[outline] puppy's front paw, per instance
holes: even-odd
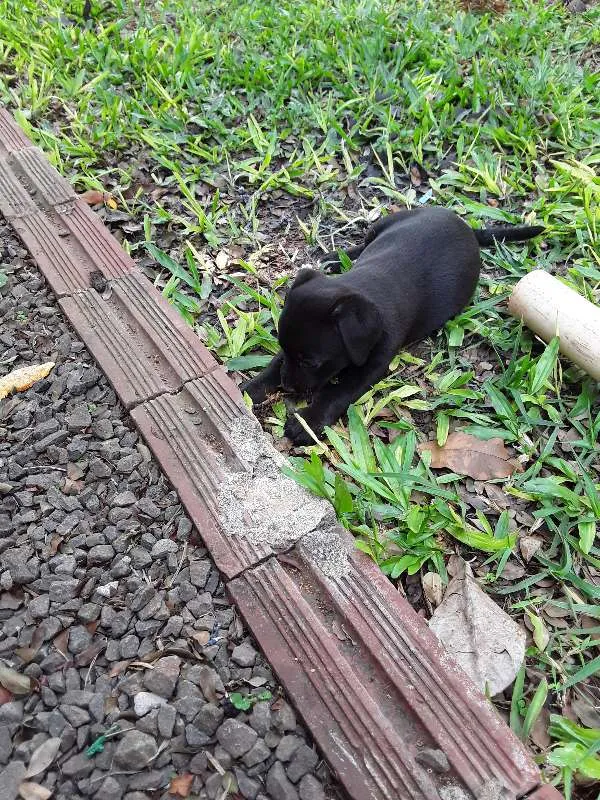
[[[291,411],[284,428],[284,435],[293,442],[294,446],[304,446],[311,445],[315,443],[313,439]],[[307,423],[317,437],[320,435],[322,426],[314,425],[311,421],[307,419]],[[301,414],[300,416],[305,416]]]
[[[259,375],[257,377],[244,382],[239,386],[240,392],[248,394],[252,401],[253,405],[259,405],[266,401],[267,395],[267,389],[263,381],[262,382]]]

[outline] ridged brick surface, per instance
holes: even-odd
[[[244,468],[228,445],[226,436],[220,434],[207,410],[208,406],[205,399],[214,390],[213,378],[209,377],[188,384],[178,395],[164,394],[133,409],[132,418],[166,474],[175,486],[188,514],[194,523],[220,571],[229,579],[272,554],[270,548],[237,536],[226,535],[221,528],[218,500],[220,487],[224,478],[224,470],[239,470]],[[227,394],[227,400],[221,401],[220,415],[227,415],[226,406],[231,400]]]
[[[39,204],[49,208],[59,203],[75,200],[76,194],[70,183],[60,176],[48,161],[41,150],[36,147],[28,147],[13,152],[7,159],[12,170],[19,178],[25,187]]]
[[[6,109],[0,107],[0,158],[16,151],[32,145],[12,116]]]
[[[521,795],[536,787],[539,781],[539,773],[525,747],[506,727],[489,701],[484,698],[405,599],[399,594],[371,560],[358,551],[353,551],[347,573],[339,577],[328,577],[307,560],[301,574],[311,573],[318,586],[327,596],[333,608],[347,623],[350,636],[362,644],[378,667],[381,682],[394,686],[393,705],[400,704],[416,717],[439,748],[443,750],[457,773],[470,790],[477,794],[483,782],[493,778],[500,780],[515,793]]]

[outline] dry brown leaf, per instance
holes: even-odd
[[[56,555],[63,541],[62,537],[56,534],[52,536],[49,547],[49,555],[54,556]]]
[[[175,776],[171,779],[169,787],[169,794],[178,796],[182,798],[188,798],[194,778],[194,774],[186,773],[184,774]]]
[[[48,800],[51,796],[53,791],[36,783],[25,781],[19,785],[19,795],[24,800]]]
[[[14,695],[7,689],[0,685],[0,707],[6,703],[14,701]]]
[[[550,720],[550,713],[546,708],[542,708],[540,713],[533,725],[530,732],[530,738],[537,747],[543,752],[547,750],[551,743],[551,740],[548,731]]]
[[[517,470],[522,469],[518,462],[510,458],[501,438],[482,440],[470,434],[459,432],[453,432],[448,437],[445,445],[441,447],[434,441],[427,442],[419,446],[420,452],[429,451],[431,455],[431,467],[437,469],[446,468],[463,475],[479,480],[486,480],[509,477]]]
[[[43,625],[39,625],[33,633],[32,639],[29,646],[15,649],[15,654],[26,664],[33,661],[44,641],[45,635],[45,629]]]
[[[0,684],[7,690],[16,695],[24,695],[29,694],[32,690],[32,682],[30,677],[4,665],[0,665]]]
[[[118,676],[127,669],[131,662],[130,660],[122,660],[124,661],[119,661],[115,663],[110,671],[109,675],[110,679]]]
[[[422,586],[425,596],[433,608],[435,608],[441,604],[443,595],[443,585],[442,580],[439,574],[431,572],[429,572],[422,576]]]
[[[541,539],[531,536],[523,536],[519,541],[519,546],[523,559],[528,563],[535,554],[541,547],[543,543]]]
[[[83,651],[76,656],[74,662],[77,667],[88,666],[106,647],[106,640],[102,639],[99,639]]]
[[[524,659],[526,639],[525,631],[489,597],[479,587],[468,564],[463,561],[460,569],[449,584],[443,601],[434,613],[429,623],[431,629],[443,643],[448,651],[479,688],[493,697],[512,683]]]
[[[43,742],[33,753],[30,760],[25,777],[30,778],[46,771],[53,762],[60,749],[61,741],[60,737],[54,737]]]
[[[69,659],[68,650],[69,629],[65,629],[54,638],[53,643],[55,647],[58,651],[65,659]]]
[[[119,206],[113,196],[109,193],[92,189],[84,192],[79,195],[80,200],[91,206],[98,205],[102,203],[106,204],[110,208],[114,210]]]
[[[46,377],[55,366],[54,362],[47,362],[47,363],[18,368],[14,370],[7,375],[0,378],[0,399],[4,398],[10,393],[14,391],[20,392],[25,391],[39,381]]]

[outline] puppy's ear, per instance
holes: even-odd
[[[382,330],[381,318],[378,310],[374,304],[359,294],[349,294],[338,299],[333,308],[333,316],[336,322],[346,350],[353,364],[357,366],[364,365],[371,351],[381,336]]]
[[[291,288],[296,288],[301,285],[315,278],[319,273],[311,268],[306,267],[302,267],[297,273]]]

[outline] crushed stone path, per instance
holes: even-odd
[[[50,768],[30,779],[54,791],[55,800],[167,800],[172,782],[179,775],[192,798],[247,798],[251,800],[322,800],[339,796],[327,769],[226,595],[222,580],[174,492],[116,398],[115,393],[67,322],[48,288],[7,224],[0,219],[0,268],[9,279],[0,292],[0,376],[19,366],[56,361],[48,378],[0,403],[0,665],[14,666],[30,677],[35,691],[27,695],[0,696],[0,798],[14,800],[35,749],[57,737],[60,749]],[[237,711],[229,697],[236,691],[253,704],[247,711]],[[117,732],[90,758],[85,751],[107,731]]]

